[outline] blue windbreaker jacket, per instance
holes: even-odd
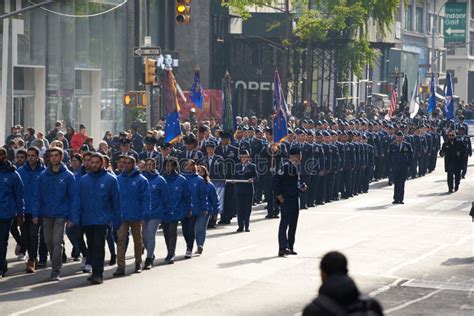
[[[118,181],[121,199],[121,204],[122,220],[127,221],[142,221],[150,217],[150,193],[148,181],[137,168],[130,173],[123,172],[117,177]]]
[[[24,202],[23,198],[24,192],[24,188],[23,183],[20,176],[13,165],[8,161],[6,161],[0,165],[0,219],[11,219],[15,217],[24,213]]]
[[[201,216],[204,211],[209,211],[208,197],[207,192],[207,187],[206,183],[203,178],[196,173],[186,173],[182,174],[186,177],[191,196],[191,200],[192,214],[194,216]]]
[[[25,213],[28,214],[32,214],[33,207],[34,203],[34,197],[37,193],[37,187],[38,189],[37,183],[39,180],[41,173],[46,169],[43,163],[39,161],[35,169],[33,171],[29,163],[25,163],[22,167],[17,170],[22,180],[24,187],[28,189],[28,192],[24,191]]]
[[[165,213],[169,213],[170,205],[170,198],[168,186],[165,179],[158,173],[143,172],[143,174],[147,179],[149,183],[150,192],[151,196],[151,206],[150,215],[148,219],[162,219]]]
[[[168,223],[177,221],[182,220],[189,211],[191,211],[191,196],[187,182],[185,177],[176,173],[171,174],[165,174],[164,177],[168,185],[169,192],[170,196],[170,208],[169,212],[164,214],[163,219],[162,217],[163,222]]]

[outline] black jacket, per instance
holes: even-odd
[[[337,275],[328,277],[326,281],[321,286],[319,290],[319,295],[323,295],[333,300],[339,304],[346,307],[358,301],[360,293],[354,281],[348,275]],[[303,316],[332,316],[334,314],[326,310],[318,304],[315,299],[313,302],[306,306],[303,312]],[[383,313],[380,304],[373,300],[374,310],[378,311],[381,316]]]
[[[445,172],[450,172],[462,169],[464,156],[466,151],[465,146],[463,143],[455,139],[454,139],[452,143],[448,140],[448,141],[444,143],[440,151],[440,157],[444,157],[445,165]]]

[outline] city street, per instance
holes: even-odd
[[[408,181],[406,187],[405,205],[392,205],[393,187],[388,187],[386,181],[373,184],[368,194],[301,211],[295,248],[299,255],[279,259],[277,240],[278,220],[266,220],[263,204],[254,208],[250,233],[235,233],[235,219],[231,226],[222,226],[209,231],[203,255],[184,261],[184,241],[180,234],[178,245],[178,261],[173,265],[162,265],[165,246],[161,231],[157,237],[157,257],[160,265],[140,274],[133,274],[133,247],[129,247],[126,277],[116,279],[111,276],[116,267],[107,267],[103,285],[93,287],[86,281],[87,275],[80,272],[80,263],[67,263],[63,270],[61,282],[48,282],[50,268],[38,271],[34,275],[24,274],[24,262],[14,261],[14,242],[11,238],[8,255],[10,270],[7,277],[0,280],[0,315],[97,315],[101,314],[126,315],[299,315],[305,305],[315,296],[320,285],[319,262],[323,254],[331,250],[340,250],[349,257],[349,272],[362,290],[376,297],[382,304],[387,315],[472,315],[474,311],[473,224],[469,216],[474,190],[474,169],[471,161],[467,178],[461,182],[460,191],[448,195],[442,159],[438,159],[437,171],[422,178]],[[68,255],[72,246],[67,244]]]

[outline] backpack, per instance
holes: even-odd
[[[338,303],[334,300],[329,297],[324,295],[320,295],[314,302],[325,310],[332,313],[337,316],[382,316],[380,305],[373,299],[366,295],[360,295],[357,301],[347,306],[342,305]]]

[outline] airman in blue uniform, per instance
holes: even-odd
[[[403,132],[399,131],[396,134],[396,141],[391,143],[388,153],[388,160],[391,167],[393,179],[394,187],[394,199],[393,204],[404,204],[404,192],[405,182],[407,178],[408,173],[408,169],[410,165],[413,155],[413,151],[409,143],[404,141],[404,137]]]

